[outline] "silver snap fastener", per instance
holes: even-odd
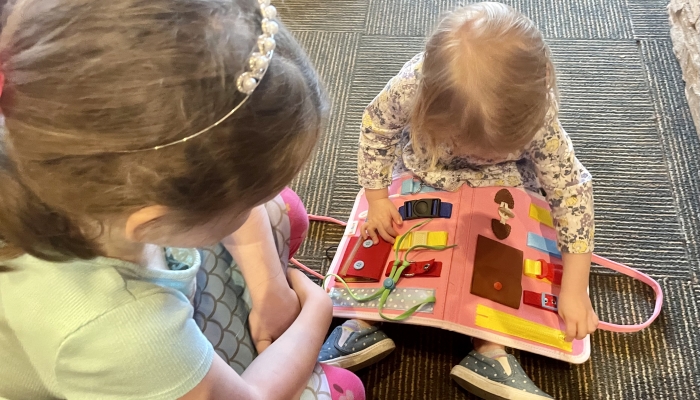
[[[373,241],[370,239],[363,241],[363,247],[368,248],[372,246],[373,246]]]
[[[364,266],[364,262],[360,260],[361,261],[356,261],[353,266],[353,267],[355,270],[359,270],[363,268]]]

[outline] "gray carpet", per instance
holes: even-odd
[[[664,0],[513,0],[507,2],[532,17],[544,32],[554,52],[562,96],[561,120],[572,137],[579,156],[594,175],[597,225],[597,253],[643,270],[660,281],[667,295],[663,314],[652,327],[638,334],[594,333],[591,361],[575,366],[526,353],[516,354],[535,382],[558,399],[698,399],[700,395],[699,275],[700,269],[700,143],[685,100],[680,70],[672,51]],[[441,13],[460,3],[449,0],[335,0],[331,1],[289,0],[278,5],[281,15],[311,55],[333,98],[333,116],[312,163],[293,184],[311,212],[346,219],[358,190],[355,169],[356,146],[362,110],[407,60],[420,50],[425,37]],[[397,342],[398,350],[382,363],[358,373],[368,387],[368,399],[475,399],[450,381],[449,369],[469,351],[468,340],[463,336],[439,330],[386,323],[385,329]],[[591,296],[601,319],[621,323],[641,322],[651,310],[651,291],[626,278],[595,269],[591,281]],[[314,224],[298,258],[324,273],[329,264],[325,250],[339,241],[342,230],[329,224]]]

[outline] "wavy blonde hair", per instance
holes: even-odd
[[[455,10],[444,18],[427,42],[416,100],[411,117],[411,139],[431,156],[435,165],[439,157],[441,144],[450,144],[458,151],[468,146],[472,155],[476,151],[489,154],[503,155],[523,148],[543,126],[547,112],[558,96],[554,67],[551,60],[550,51],[541,33],[530,19],[505,4],[490,2],[484,2],[469,5]]]

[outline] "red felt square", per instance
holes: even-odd
[[[364,240],[360,237],[352,237],[349,242],[348,247],[349,251],[346,251],[342,261],[339,275],[348,281],[378,281],[381,279],[384,266],[392,249],[392,245],[380,238],[378,244],[373,244],[372,240]]]
[[[442,262],[437,261],[433,260],[427,261],[415,261],[410,264],[402,273],[402,277],[410,277],[414,276],[425,277],[439,277],[441,273],[442,266]],[[385,271],[385,275],[387,278],[390,274],[393,267],[394,261],[390,261]],[[425,270],[425,265],[429,265],[429,269]]]

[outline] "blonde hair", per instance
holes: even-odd
[[[411,118],[411,138],[414,143],[425,149],[435,165],[439,157],[441,144],[449,143],[458,147],[469,146],[474,150],[502,154],[522,149],[543,126],[547,112],[558,96],[554,69],[548,48],[541,33],[529,18],[502,3],[483,2],[456,9],[444,18],[427,42],[419,84]]]

